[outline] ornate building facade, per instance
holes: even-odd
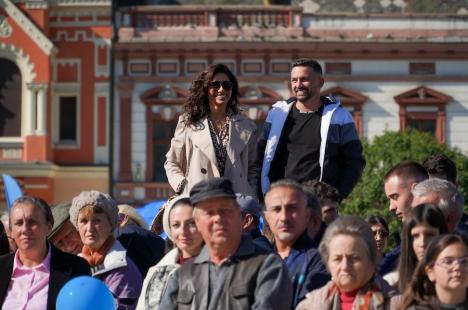
[[[18,179],[27,194],[39,196],[52,203],[68,200],[82,190],[92,188],[107,191],[109,187],[108,172],[110,137],[109,133],[110,119],[109,83],[110,79],[112,25],[110,0],[54,0],[50,1],[32,0],[17,1],[0,0],[0,173],[8,173]]]
[[[194,6],[190,5],[122,7],[117,9],[115,19],[117,38],[111,55],[112,15],[111,0],[0,0],[0,173],[8,173],[19,179],[27,194],[40,196],[53,203],[67,200],[82,189],[112,190],[117,200],[136,204],[170,195],[163,166],[172,135],[192,80],[207,65],[220,62],[227,64],[238,77],[241,88],[241,104],[244,112],[260,126],[274,101],[289,98],[289,73],[291,60],[301,57],[316,58],[323,65],[326,82],[322,93],[335,95],[352,113],[360,135],[370,139],[388,130],[400,130],[410,126],[431,132],[440,142],[455,146],[468,154],[468,87],[468,8],[465,1],[434,1],[398,0],[314,0],[292,1],[294,6]],[[110,74],[113,63],[115,73],[112,80]]]
[[[115,129],[113,159],[114,195],[121,201],[146,201],[170,195],[163,166],[171,137],[193,78],[209,64],[221,62],[229,65],[238,77],[241,88],[241,103],[245,113],[260,125],[272,103],[289,97],[289,73],[291,60],[301,57],[317,58],[324,67],[326,83],[322,93],[335,95],[352,113],[360,135],[370,139],[388,130],[401,130],[410,126],[431,132],[440,142],[456,146],[468,154],[468,132],[465,125],[468,121],[468,29],[467,10],[459,0],[455,7],[439,6],[436,12],[426,12],[411,1],[308,1],[296,6],[146,6],[123,8],[117,13],[118,39],[115,46]]]

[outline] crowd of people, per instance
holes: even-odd
[[[0,309],[54,309],[58,293],[68,280],[81,275],[88,275],[101,280],[113,295],[117,309],[354,309],[468,309],[468,225],[464,211],[464,198],[457,186],[456,167],[450,159],[441,154],[431,155],[423,162],[403,161],[391,168],[382,179],[382,187],[389,201],[389,210],[403,223],[394,247],[388,248],[391,233],[386,219],[378,214],[363,217],[339,214],[340,203],[349,195],[360,178],[365,165],[362,147],[352,117],[336,98],[319,96],[324,80],[320,63],[310,59],[299,59],[291,65],[291,98],[274,104],[269,112],[261,134],[257,134],[257,125],[242,114],[238,106],[239,85],[234,74],[223,64],[209,66],[194,81],[166,157],[165,168],[169,182],[175,193],[156,216],[150,230],[132,206],[120,205],[108,194],[92,190],[82,192],[67,203],[51,207],[40,198],[24,196],[14,202],[0,224]],[[165,241],[159,235],[160,226],[167,236]]]

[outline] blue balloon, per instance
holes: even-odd
[[[112,294],[103,282],[95,278],[88,276],[81,276],[72,279],[65,284],[60,291],[56,303],[56,310],[88,310],[92,309],[107,310],[116,309],[113,296]]]

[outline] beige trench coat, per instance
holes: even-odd
[[[166,155],[165,168],[168,180],[172,188],[176,190],[181,182],[185,179],[187,180],[183,193],[188,193],[193,186],[200,181],[213,177],[220,177],[219,173],[214,149],[208,125],[208,121],[206,118],[197,124],[186,126],[183,122],[183,115],[179,117],[174,136],[171,141],[170,149]],[[227,155],[224,176],[228,178],[232,181],[235,192],[256,197],[257,171],[257,167],[255,163],[256,157],[256,145],[257,141],[256,126],[253,121],[241,115],[235,115],[230,118],[229,135],[229,143],[227,147]]]

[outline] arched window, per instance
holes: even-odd
[[[268,112],[272,105],[276,102],[284,99],[280,95],[273,90],[269,88],[264,86],[259,86],[254,84],[252,85],[244,86],[240,87],[239,92],[240,94],[239,99],[239,103],[244,114],[251,119],[257,124],[257,135],[261,136],[263,129],[263,125]]]
[[[395,100],[399,105],[400,131],[408,127],[414,128],[432,133],[440,143],[445,143],[446,139],[445,135],[446,113],[445,109],[446,105],[452,98],[449,96],[424,86],[422,86],[403,93],[394,97]]]
[[[21,74],[19,69],[16,64],[9,60],[0,58],[0,133],[0,137],[21,137],[21,123],[22,85]]]
[[[147,91],[141,95],[140,99],[146,106],[147,114],[147,163],[145,179],[148,182],[167,183],[167,179],[164,167],[165,155],[169,149],[171,140],[174,134],[177,123],[178,117],[182,112],[182,108],[189,95],[188,90],[179,87],[168,85],[158,86]]]
[[[368,100],[368,97],[361,94],[352,90],[343,87],[337,86],[320,92],[322,96],[332,96],[338,98],[343,106],[349,110],[353,117],[355,124],[359,137],[362,137],[363,132],[362,109],[363,104]]]

